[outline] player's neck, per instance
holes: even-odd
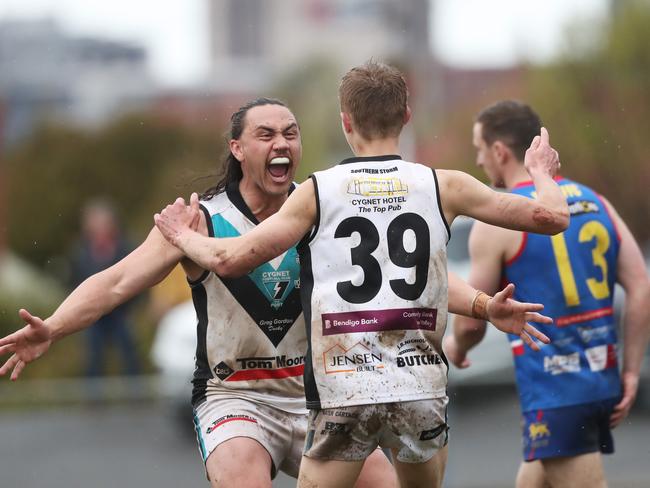
[[[243,179],[239,186],[240,193],[245,203],[260,223],[278,211],[287,198],[288,194],[272,195],[264,192],[254,184],[248,184]]]
[[[514,187],[523,182],[531,180],[531,176],[525,168],[523,163],[516,162],[510,166],[508,170],[504,171],[504,182],[505,186],[508,190],[512,190]]]
[[[393,154],[399,154],[399,138],[392,138],[368,140],[360,138],[356,138],[350,142],[350,146],[356,157],[365,157],[386,155]]]

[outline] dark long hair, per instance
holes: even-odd
[[[243,175],[240,161],[236,159],[229,148],[228,142],[224,159],[221,168],[221,178],[216,185],[206,190],[200,197],[202,200],[209,200],[215,195],[222,192],[230,183],[240,181]],[[230,126],[228,141],[233,139],[237,140],[241,137],[245,124],[245,118],[248,111],[252,108],[265,105],[278,105],[286,107],[285,103],[279,100],[271,98],[261,97],[248,102],[231,115],[231,126]]]

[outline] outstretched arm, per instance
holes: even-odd
[[[254,229],[240,237],[217,239],[206,237],[192,230],[189,224],[195,216],[191,213],[196,211],[197,196],[193,194],[188,208],[181,198],[165,208],[161,213],[154,216],[155,223],[165,237],[193,261],[204,268],[223,276],[240,276],[278,256],[297,243],[314,225],[316,218],[316,203],[313,183],[310,179],[300,185],[289,197],[278,212],[261,223]]]
[[[551,319],[537,313],[544,307],[539,304],[521,303],[511,299],[515,285],[509,285],[503,290],[498,292],[501,273],[501,265],[504,253],[503,240],[508,238],[504,230],[476,221],[470,234],[469,245],[471,264],[468,286],[496,295],[492,300],[486,301],[486,297],[476,299],[485,301],[484,307],[474,302],[474,313],[464,313],[468,310],[455,312],[451,307],[452,291],[450,285],[450,311],[464,315],[455,317],[453,325],[453,333],[445,337],[445,351],[451,362],[462,368],[471,365],[467,357],[468,352],[483,339],[487,327],[486,320],[490,320],[495,327],[503,332],[519,335],[534,351],[540,348],[533,338],[539,339],[543,342],[548,342],[548,338],[526,322],[531,321],[539,323],[551,323]]]
[[[44,354],[53,342],[89,326],[98,319],[137,294],[161,281],[183,257],[181,252],[165,240],[155,227],[144,242],[136,249],[122,260],[111,267],[88,278],[71,293],[57,309],[53,315],[44,320],[31,315],[27,310],[21,309],[19,315],[26,324],[23,328],[5,337],[0,340],[0,355],[12,354],[0,369],[0,376],[12,371],[11,380],[17,379],[27,363],[34,361]]]
[[[625,301],[623,333],[623,366],[622,370],[623,396],[621,400],[615,407],[610,419],[610,424],[612,428],[617,426],[628,414],[636,398],[638,387],[640,370],[645,352],[648,346],[650,331],[650,283],[641,251],[636,241],[627,226],[609,203],[605,202],[617,226],[622,240],[617,263],[617,271],[618,281],[625,290]]]
[[[544,308],[542,304],[520,302],[512,299],[514,292],[515,286],[510,284],[492,296],[474,288],[450,271],[449,276],[449,312],[464,316],[463,318],[472,318],[482,322],[482,327],[475,329],[480,331],[479,343],[485,333],[486,320],[490,321],[497,329],[503,332],[520,336],[525,343],[535,350],[540,350],[534,339],[538,339],[545,343],[549,343],[548,337],[529,324],[529,321],[548,324],[552,322],[552,318],[537,313]]]
[[[569,223],[569,213],[566,200],[557,184],[553,179],[559,165],[557,153],[549,144],[547,131],[542,127],[541,136],[536,136],[526,153],[525,164],[537,189],[537,199],[532,199],[513,194],[496,192],[466,173],[455,171],[438,171],[441,188],[441,200],[447,221],[451,222],[458,215],[465,215],[473,217],[481,221],[505,228],[547,234],[555,234],[566,229]]]
[[[512,299],[515,287],[511,283],[492,297],[472,287],[458,278],[452,278],[453,273],[450,274],[449,312],[464,316],[455,318],[453,334],[445,337],[444,342],[444,351],[453,364],[460,368],[470,367],[471,363],[467,357],[468,351],[483,339],[486,329],[486,320],[490,321],[497,329],[505,333],[518,335],[531,348],[538,351],[540,348],[535,339],[548,344],[550,341],[548,337],[533,326],[527,322],[551,324],[552,318],[537,313],[543,309],[543,304],[533,303],[523,303]],[[462,295],[462,299],[458,296],[460,307],[452,306],[452,294]],[[451,280],[458,280],[461,284],[453,286]],[[457,288],[452,292],[452,286]],[[472,299],[468,300],[470,294]]]

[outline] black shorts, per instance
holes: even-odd
[[[609,419],[614,407],[620,400],[615,398],[596,402],[550,409],[541,409],[524,412],[522,421],[523,433],[523,454],[525,462],[548,458],[573,456],[598,451],[605,454],[614,453],[614,445],[609,423]]]

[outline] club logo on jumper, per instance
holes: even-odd
[[[579,327],[577,328],[579,336],[584,343],[589,343],[596,340],[601,340],[607,338],[612,330],[611,326],[607,325],[596,327]]]
[[[383,361],[382,355],[374,352],[362,343],[358,342],[348,349],[339,344],[337,344],[323,353],[323,363],[326,374],[366,372],[373,372],[385,368]]]
[[[272,307],[276,309],[282,306],[285,297],[286,297],[289,286],[292,282],[291,272],[288,270],[275,270],[271,271],[261,271],[261,280]]]
[[[291,248],[284,254],[254,269],[248,274],[235,278],[217,277],[241,308],[242,320],[248,316],[275,347],[281,343],[296,321],[300,319],[302,312],[300,300],[300,271],[298,254],[295,248]],[[221,214],[212,215],[211,219],[214,236],[220,238],[240,236],[240,231],[235,226],[236,222],[242,223],[243,216],[234,210],[224,212],[228,215],[232,214],[233,224]],[[244,229],[250,224],[243,224]]]
[[[441,424],[441,425],[433,429],[422,431],[420,434],[419,440],[423,441],[435,439],[437,437],[442,433],[447,430],[447,424]]]
[[[226,363],[222,361],[213,368],[213,371],[216,376],[223,381],[230,376],[234,372]]]
[[[547,424],[544,422],[534,422],[528,425],[528,435],[530,439],[534,441],[546,437],[550,437],[551,434]]]
[[[348,434],[350,430],[350,425],[348,424],[326,421],[324,427],[319,434],[324,435],[339,435]]]
[[[613,344],[608,344],[585,349],[585,354],[591,371],[595,372],[617,367],[617,359],[616,346]]]
[[[299,257],[295,248],[290,248],[285,254],[259,266],[250,272],[245,278],[261,292],[274,310],[280,309],[293,290],[299,288]],[[236,237],[242,235],[233,225],[220,214],[212,215],[212,225],[216,237]],[[227,286],[238,282],[242,278],[226,281]],[[232,290],[236,296],[237,289]]]
[[[348,334],[358,332],[377,332],[395,330],[425,330],[436,331],[437,309],[418,308],[416,309],[397,309],[360,311],[322,314],[322,332],[324,336],[340,334]]]
[[[425,338],[415,338],[403,341],[398,344],[398,352],[395,360],[397,367],[411,367],[433,365],[438,365],[442,364],[441,357],[435,353],[431,344]]]
[[[579,351],[568,355],[556,355],[544,357],[544,371],[553,375],[568,373],[575,373],[580,371],[580,356]]]
[[[242,421],[246,422],[257,423],[256,419],[247,415],[239,414],[241,415],[234,415],[230,414],[219,418],[213,422],[206,430],[206,434],[209,434],[224,424],[234,421]]]
[[[570,203],[568,206],[569,210],[571,216],[575,216],[590,213],[599,213],[600,209],[596,203],[592,201],[582,200],[581,200]]]
[[[360,176],[354,178],[348,183],[347,192],[349,194],[368,197],[387,197],[399,195],[408,195],[408,185],[397,177],[376,177]],[[389,169],[374,169],[374,171],[383,172],[392,171]],[[356,171],[370,171],[373,169],[365,169],[363,170],[353,170]]]

